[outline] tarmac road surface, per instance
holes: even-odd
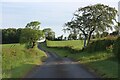
[[[97,76],[91,72],[90,72],[86,69],[79,63],[71,60],[72,59],[66,58],[62,58],[57,55],[53,53],[47,52],[38,45],[38,46],[41,50],[45,51],[48,56],[48,58],[45,63],[42,64],[44,65],[37,66],[31,71],[30,72],[25,78],[97,78]]]

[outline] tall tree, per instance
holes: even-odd
[[[34,30],[29,28],[26,28],[21,31],[20,43],[22,44],[23,43],[24,44],[25,43],[27,48],[33,48],[34,47],[36,42],[40,37],[41,35],[40,36],[38,30]]]
[[[87,6],[83,8],[79,8],[77,12],[80,13],[78,12],[83,12],[82,15],[84,16],[85,15],[86,16],[88,20],[87,19],[86,24],[88,24],[88,30],[89,28],[88,37],[88,44],[89,44],[91,36],[94,31],[97,32],[102,32],[106,30],[107,29],[113,30],[111,29],[113,29],[112,25],[114,25],[114,23],[116,20],[115,21],[116,17],[117,11],[115,8],[107,6],[108,5],[99,4],[95,4],[97,5]]]
[[[74,14],[74,16],[71,21],[66,24],[67,28],[67,30],[74,30],[74,28],[78,29],[83,33],[84,37],[84,47],[86,47],[86,41],[87,39],[87,44],[89,44],[91,37],[93,32],[102,32],[106,30],[107,29],[111,29],[111,31],[113,27],[112,26],[116,20],[115,19],[117,12],[118,11],[114,8],[110,7],[106,5],[101,4],[98,4],[94,5],[88,6],[81,8],[80,8],[77,10],[76,11]]]
[[[20,43],[26,43],[27,47],[29,48],[33,48],[35,46],[36,42],[42,35],[41,33],[43,33],[39,30],[40,26],[40,22],[36,21],[32,21],[34,22],[31,22],[26,25],[25,29],[22,30],[21,33]]]

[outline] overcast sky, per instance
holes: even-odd
[[[0,13],[2,18],[0,18],[0,21],[2,21],[2,25],[1,23],[0,26],[2,26],[2,28],[24,28],[26,24],[32,21],[36,21],[36,20],[41,22],[41,29],[49,27],[53,29],[54,32],[55,30],[56,35],[59,36],[64,33],[62,31],[64,23],[71,19],[73,17],[73,13],[80,7],[83,7],[89,5],[100,3],[108,5],[112,7],[115,7],[118,11],[118,0],[110,0],[112,1],[106,0],[83,0],[85,1],[79,0],[60,0],[62,1],[55,0],[51,0],[51,2],[47,0],[44,0],[44,2],[41,0],[30,0],[32,1],[26,0],[2,0],[2,3],[0,3],[0,6],[2,6],[2,11]]]

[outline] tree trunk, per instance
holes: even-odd
[[[35,45],[35,42],[33,42],[32,47],[33,49]]]
[[[91,37],[92,34],[95,29],[94,27],[93,30],[91,30],[88,36],[88,40],[87,45],[89,45]]]
[[[84,49],[86,46],[86,40],[87,40],[85,36],[84,41]]]
[[[91,32],[88,37],[88,40],[87,45],[89,45],[91,37],[91,33],[92,34]]]
[[[79,28],[82,32],[85,38],[84,39],[84,45],[83,49],[86,48],[87,44],[86,46],[87,39],[87,35],[88,36],[85,32],[85,31],[80,28]]]
[[[87,44],[86,46],[87,40],[87,34],[84,34],[85,38],[84,39],[84,48],[86,48]]]

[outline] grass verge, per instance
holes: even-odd
[[[46,56],[44,52],[40,50],[36,47],[32,49],[27,49],[23,46],[25,45],[15,44],[3,44],[2,47],[2,77],[5,78],[20,78],[26,75],[28,72],[29,71],[36,65],[41,65],[42,63],[41,57],[42,58],[44,56]]]
[[[118,65],[119,65],[117,60],[112,53],[107,52],[103,51],[105,52],[95,52],[91,53],[85,52],[71,53],[70,50],[68,50],[64,48],[60,48],[59,46],[56,48],[52,47],[48,47],[43,43],[41,44],[42,48],[43,48],[48,51],[53,52],[57,54],[62,57],[66,57],[71,58],[75,60],[80,62],[82,64],[86,66],[93,71],[99,75],[104,78],[118,78]]]

